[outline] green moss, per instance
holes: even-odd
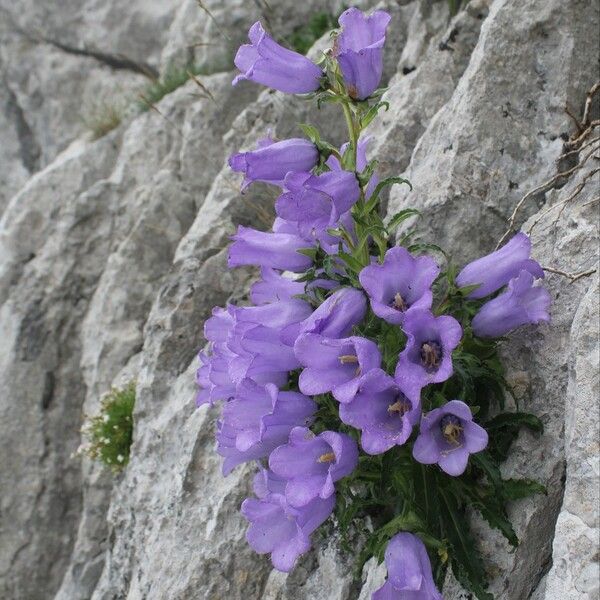
[[[133,410],[135,402],[135,383],[131,382],[122,389],[112,389],[102,400],[99,414],[88,419],[82,430],[87,442],[82,445],[80,452],[97,461],[101,462],[115,471],[121,471],[128,463],[133,431]]]
[[[325,12],[317,12],[312,15],[307,23],[295,28],[289,38],[289,42],[294,50],[302,54],[306,54],[313,44],[317,40],[326,32],[338,26],[336,16]]]

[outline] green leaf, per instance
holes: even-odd
[[[386,231],[391,234],[402,222],[413,216],[420,216],[420,213],[417,209],[405,209],[395,213],[388,223],[386,227]]]
[[[516,500],[528,497],[532,495],[539,494],[547,495],[547,491],[544,485],[536,481],[528,479],[508,479],[503,481],[503,488],[505,497],[509,500]]]
[[[361,117],[360,122],[362,129],[366,128],[373,120],[377,115],[381,108],[385,108],[386,113],[389,108],[389,102],[385,101],[381,101],[374,105]]]
[[[318,144],[320,141],[320,134],[318,130],[314,125],[301,123],[299,125],[306,137],[315,144]]]
[[[494,600],[492,595],[484,590],[487,585],[482,561],[476,549],[475,544],[470,535],[469,525],[465,519],[453,494],[448,488],[440,487],[440,512],[442,517],[443,529],[450,544],[451,548],[449,556],[453,572],[457,578],[461,582],[481,600]]]
[[[382,190],[389,186],[396,184],[405,184],[409,186],[412,191],[412,186],[410,182],[406,179],[398,176],[393,176],[384,179],[378,183],[369,199],[364,208],[365,213],[371,212],[376,205],[380,194]]]
[[[302,248],[297,250],[297,252],[306,256],[307,256],[313,260],[316,258],[318,250],[315,248]]]
[[[487,450],[493,458],[499,462],[506,460],[511,445],[518,435],[521,428],[526,427],[536,433],[543,433],[543,424],[537,416],[528,413],[520,412],[509,413],[505,412],[493,418],[485,423],[485,427],[490,437],[490,442]]]
[[[351,255],[344,252],[339,252],[338,255],[348,266],[349,268],[357,274],[365,267],[361,262]]]

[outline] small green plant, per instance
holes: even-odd
[[[113,389],[102,399],[99,413],[95,416],[88,418],[82,429],[82,435],[88,440],[79,447],[78,454],[84,454],[94,460],[100,461],[117,473],[128,464],[133,431],[133,419],[132,415],[135,402],[135,382],[131,382],[121,389]]]
[[[85,126],[92,134],[92,139],[95,140],[103,137],[111,131],[119,126],[123,118],[124,107],[120,104],[108,102],[107,100],[95,103],[87,108],[82,118]]]
[[[137,103],[140,110],[147,111],[164,97],[183,85],[189,80],[197,75],[208,74],[207,69],[192,65],[184,67],[171,67],[158,79],[149,84],[139,95],[139,99]]]
[[[302,54],[306,54],[313,44],[317,40],[325,33],[330,30],[337,27],[337,20],[336,16],[325,12],[317,12],[312,15],[307,23],[295,28],[289,38],[289,43],[294,50]]]

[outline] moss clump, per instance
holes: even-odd
[[[328,31],[338,26],[336,16],[325,12],[317,12],[312,15],[307,23],[295,28],[289,38],[289,42],[294,50],[305,55],[315,42],[317,40]]]
[[[88,419],[82,430],[83,434],[87,441],[79,448],[79,454],[84,454],[94,460],[101,462],[115,471],[121,470],[128,464],[133,432],[133,410],[135,402],[135,383],[131,382],[122,389],[113,389],[102,399],[99,414]]]

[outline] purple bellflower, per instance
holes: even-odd
[[[544,273],[540,265],[534,260],[530,258],[531,246],[530,238],[526,234],[519,232],[511,240],[500,249],[474,261],[465,266],[456,277],[456,283],[458,287],[466,287],[479,284],[480,285],[468,294],[469,298],[479,299],[491,294],[503,287],[523,270],[527,271],[537,278],[544,278]]]
[[[260,305],[275,302],[282,300],[288,300],[297,295],[303,294],[305,290],[305,284],[292,279],[271,268],[263,267],[261,270],[261,279],[251,286],[250,297],[253,304]]]
[[[359,380],[358,390],[352,401],[346,404],[340,404],[339,412],[341,420],[345,423],[361,430],[361,446],[369,455],[381,454],[396,445],[402,445],[407,441],[411,434],[413,426],[418,422],[421,414],[420,397],[418,392],[410,391],[404,392],[394,380],[381,369],[373,369],[367,373]]]
[[[482,427],[473,422],[471,411],[466,404],[458,400],[452,400],[441,407],[433,410],[422,417],[420,425],[420,433],[413,447],[413,457],[422,464],[438,464],[443,471],[452,476],[459,476],[465,471],[470,454],[480,452],[486,448],[488,441],[488,434]]]
[[[233,241],[229,249],[228,266],[233,267],[245,265],[252,265],[296,272],[302,272],[308,269],[312,263],[311,258],[297,251],[311,246],[309,243],[298,235],[283,233],[264,232],[239,225],[236,235],[231,236]]]
[[[285,48],[275,42],[264,30],[260,22],[256,22],[250,29],[248,35],[251,44],[242,45],[235,56],[234,63],[241,72],[233,81],[234,86],[241,80],[249,80],[286,93],[300,94],[309,93],[317,90],[320,86],[320,79],[323,74],[321,69],[304,56],[298,53]]]
[[[245,379],[238,386],[235,397],[223,406],[223,418],[217,433],[218,453],[226,458],[223,465],[223,472],[226,476],[234,467],[248,460],[265,458],[278,446],[287,442],[290,432],[295,426],[308,425],[311,421],[317,407],[313,401],[300,393],[288,391],[279,391],[275,384],[260,385],[249,379]]]
[[[452,317],[447,315],[436,317],[428,311],[420,310],[414,310],[406,315],[403,325],[403,329],[408,339],[405,349],[400,353],[395,373],[395,378],[404,389],[412,389],[420,391],[425,385],[442,382],[448,379],[453,372],[451,353],[458,345],[462,336],[462,330],[460,324]]]
[[[352,337],[336,339],[326,338],[318,334],[308,334],[299,337],[294,346],[295,355],[304,368],[299,379],[299,387],[303,394],[316,395],[331,391],[336,399],[341,402],[349,402],[356,394],[361,376],[373,369],[379,368],[381,363],[381,355],[376,344],[370,340],[359,337]]]
[[[430,560],[423,542],[413,534],[406,532],[397,533],[389,542],[385,554],[385,562],[388,572],[388,578],[384,585],[372,595],[372,600],[443,600],[443,597],[436,587],[433,578]]]
[[[339,19],[339,23],[342,29],[336,40],[333,53],[339,64],[350,97],[360,100],[364,100],[376,90],[381,80],[383,69],[383,47],[385,43],[386,30],[391,18],[389,14],[383,11],[375,11],[368,17],[362,12],[355,8],[350,8],[342,13]]]
[[[241,512],[250,523],[246,538],[250,546],[259,554],[270,554],[273,566],[279,571],[288,572],[292,570],[299,556],[311,549],[310,536],[330,515],[335,505],[335,494],[325,499],[318,497],[301,508],[295,508],[289,505],[284,495],[279,493],[269,493],[261,498],[248,498],[242,503]],[[261,486],[260,492],[264,491]]]
[[[317,163],[319,159],[319,153],[315,145],[310,141],[300,138],[294,138],[276,142],[269,137],[258,141],[258,148],[253,151],[236,153],[229,158],[229,165],[233,171],[244,173],[245,178],[242,187],[242,191],[255,180],[282,186],[286,175],[290,172],[306,172],[311,170]]]
[[[551,301],[549,292],[543,287],[533,287],[534,279],[532,274],[527,271],[521,271],[517,277],[509,281],[507,290],[495,298],[483,305],[472,321],[472,326],[474,334],[480,337],[499,337],[521,326],[528,324],[536,324],[542,321],[547,322],[551,319],[548,312]]]
[[[355,469],[358,462],[358,449],[354,440],[347,435],[330,431],[326,431],[316,436],[306,427],[296,427],[291,431],[288,443],[275,449],[269,457],[269,467],[277,475],[287,480],[285,495],[288,503],[295,507],[305,506],[315,498],[327,499],[335,493],[334,482],[348,475]]]
[[[278,216],[286,221],[297,223],[298,230],[301,235],[309,239],[319,239],[326,232],[327,228],[335,227],[341,215],[349,211],[352,206],[359,198],[360,190],[358,182],[354,174],[347,171],[331,171],[318,175],[312,175],[308,173],[288,173],[285,180],[284,184],[287,191],[278,198],[275,207]]]
[[[386,252],[383,264],[373,264],[364,268],[359,275],[360,283],[369,296],[372,309],[375,314],[390,323],[400,325],[404,322],[406,314],[417,309],[431,309],[432,297],[431,285],[439,273],[439,267],[432,258],[426,256],[414,257],[404,247],[393,247]]]
[[[366,298],[362,292],[354,288],[345,287],[336,291],[315,310],[302,324],[299,334],[306,333],[316,333],[328,338],[341,338],[346,337],[351,333],[352,327],[361,322],[366,313]]]
[[[200,389],[196,397],[196,406],[198,407],[204,404],[214,405],[215,401],[226,400],[232,397],[235,393],[236,387],[229,374],[228,361],[221,357],[216,355],[210,356],[203,352],[199,352],[198,357],[201,364],[196,373],[196,382]]]

